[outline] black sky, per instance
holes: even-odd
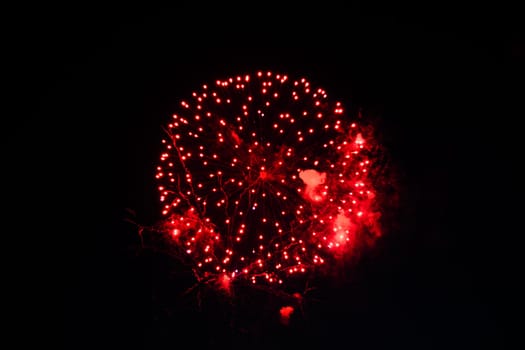
[[[519,120],[523,115],[517,86],[523,54],[523,34],[511,9],[393,6],[376,9],[357,5],[302,8],[293,11],[261,2],[230,9],[202,5],[162,8],[135,6],[108,8],[101,6],[45,6],[10,9],[3,34],[7,95],[5,107],[5,186],[15,215],[6,215],[16,242],[6,247],[14,257],[16,294],[22,297],[21,326],[52,325],[41,337],[67,349],[173,349],[182,344],[218,348],[279,348],[279,344],[381,349],[508,348],[515,295],[520,190],[517,186],[520,142]],[[202,313],[166,296],[184,284],[169,279],[170,266],[150,253],[134,255],[137,239],[132,227],[124,221],[131,209],[140,223],[153,224],[158,212],[154,173],[163,127],[178,101],[206,81],[261,69],[306,76],[336,99],[346,100],[379,118],[385,144],[400,173],[400,207],[393,214],[391,233],[380,243],[376,252],[359,266],[352,281],[324,292],[330,296],[314,309],[309,321],[287,328],[265,321],[240,335],[230,328],[217,307]]]

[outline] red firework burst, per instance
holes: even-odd
[[[378,148],[369,127],[365,127],[358,118],[347,115],[342,103],[330,100],[323,89],[314,87],[305,79],[292,80],[286,75],[269,72],[259,72],[252,75],[237,76],[206,85],[182,102],[166,129],[168,137],[162,141],[164,146],[156,176],[162,204],[163,231],[168,233],[179,255],[191,265],[198,278],[216,281],[218,286],[228,289],[232,281],[239,280],[280,287],[290,280],[311,273],[327,271],[336,260],[353,254],[364,245],[368,246],[378,235],[378,205],[373,173]]]

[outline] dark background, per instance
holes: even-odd
[[[7,237],[15,240],[4,243],[14,281],[9,286],[16,296],[14,324],[26,330],[17,342],[33,341],[67,349],[173,349],[182,346],[225,348],[299,348],[328,345],[346,348],[461,349],[510,347],[516,296],[520,203],[518,168],[521,155],[520,65],[523,60],[523,36],[515,9],[486,6],[430,5],[365,6],[356,4],[331,6],[314,3],[292,8],[259,2],[236,6],[196,4],[159,8],[152,6],[22,6],[5,10],[3,23],[4,145]],[[387,214],[390,230],[374,252],[357,267],[351,280],[330,285],[307,319],[283,328],[268,314],[242,331],[230,326],[220,306],[200,311],[176,297],[187,281],[172,277],[177,267],[150,252],[139,251],[136,229],[124,220],[128,217],[146,225],[155,222],[159,209],[154,177],[162,129],[178,102],[203,83],[227,76],[263,69],[307,76],[312,83],[324,87],[332,97],[361,107],[375,118],[399,175],[399,208]]]

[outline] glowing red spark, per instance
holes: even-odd
[[[280,320],[283,325],[288,325],[290,321],[290,318],[293,312],[294,312],[294,308],[291,306],[285,306],[280,309]]]

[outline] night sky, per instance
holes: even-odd
[[[15,294],[23,299],[16,323],[35,330],[40,342],[67,349],[125,349],[232,348],[259,349],[324,347],[382,349],[502,349],[510,346],[511,320],[515,297],[519,204],[523,198],[517,185],[521,143],[518,121],[523,115],[516,86],[523,54],[523,32],[516,30],[514,15],[494,9],[414,9],[407,5],[376,10],[360,6],[287,9],[259,3],[236,9],[174,6],[170,8],[136,7],[117,8],[44,6],[12,9],[4,31],[6,99],[4,133],[4,183],[12,212],[6,216],[15,243],[5,247],[13,257]],[[358,106],[375,118],[399,177],[399,206],[386,213],[388,232],[345,280],[328,283],[303,318],[295,320],[287,327],[280,326],[273,301],[255,293],[240,297],[245,307],[233,316],[224,301],[209,295],[200,311],[191,299],[179,295],[190,283],[183,269],[164,255],[140,248],[137,230],[126,218],[149,226],[159,218],[160,209],[154,176],[164,126],[178,102],[207,81],[265,69],[304,77],[325,89],[332,98]]]

